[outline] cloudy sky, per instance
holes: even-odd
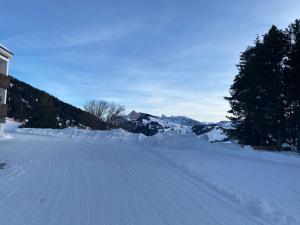
[[[8,0],[1,0],[1,22],[0,42],[14,52],[15,56],[11,63],[10,74],[67,102],[82,107],[88,99],[104,99],[125,105],[128,112],[133,110],[151,113],[157,115],[184,115],[203,121],[217,121],[225,118],[228,107],[222,96],[228,95],[228,90],[234,76],[237,72],[235,66],[238,62],[240,52],[253,42],[255,36],[263,34],[273,24],[283,28],[300,16],[300,0],[226,0],[197,0],[193,1],[185,0],[147,0],[109,0],[105,1],[97,0],[35,0],[20,1]]]

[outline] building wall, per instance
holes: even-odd
[[[8,73],[8,68],[9,64],[8,59],[0,55],[0,73],[3,74],[7,75]],[[2,88],[0,88],[0,103],[5,104],[6,104],[7,92],[7,90]],[[1,136],[4,132],[4,126],[6,124],[2,122],[5,122],[5,118],[0,118],[0,134]]]

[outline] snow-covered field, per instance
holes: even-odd
[[[6,163],[4,169],[0,169],[0,225],[50,224],[57,225],[63,224],[132,225],[176,224],[181,225],[210,225],[214,224],[231,225],[295,225],[300,224],[300,156],[290,153],[275,153],[242,149],[238,145],[223,143],[210,143],[208,139],[213,138],[208,135],[199,137],[192,134],[184,135],[172,131],[150,137],[128,133],[122,130],[104,131],[89,131],[70,128],[65,130],[37,129],[17,129],[14,123],[10,121],[6,138],[0,140],[0,163]]]

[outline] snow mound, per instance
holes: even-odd
[[[228,138],[226,134],[224,134],[223,130],[220,128],[215,128],[210,131],[202,135],[208,138],[208,141],[212,143],[217,142],[223,142],[227,140]]]
[[[10,132],[14,131],[15,130],[23,124],[21,123],[16,121],[10,118],[6,118],[5,129],[5,131]]]

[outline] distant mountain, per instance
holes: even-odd
[[[190,118],[183,116],[172,116],[168,117],[164,115],[163,115],[159,118],[162,120],[167,122],[171,122],[177,124],[189,126],[193,126],[196,125],[201,124],[200,122]]]
[[[153,118],[157,118],[157,117],[144,113],[139,113],[134,111],[130,112],[127,116],[119,117],[115,125],[116,128],[121,128],[127,131],[134,133],[141,133],[147,136],[151,136],[164,131],[164,127],[158,122],[151,119]]]
[[[158,133],[162,133],[168,131],[173,131],[184,134],[195,133],[196,135],[200,135],[215,130],[221,130],[230,128],[231,123],[227,121],[223,121],[216,123],[203,123],[184,116],[172,116],[168,117],[164,115],[160,117],[145,113],[137,112],[133,111],[126,116],[119,118],[117,123],[117,127],[120,127],[130,132],[137,133],[142,133],[148,136],[157,134]]]
[[[145,113],[137,112],[133,111],[127,115],[119,119],[117,123],[117,127],[120,127],[130,132],[138,133],[142,133],[148,136],[157,134],[158,133],[162,133],[168,131],[174,131],[185,134],[192,132],[192,127],[197,124],[199,124],[199,122],[186,117],[181,116],[175,117],[168,117],[164,116],[160,117]]]
[[[43,128],[63,128],[76,126],[81,128],[100,129],[105,129],[107,126],[102,120],[80,109],[62,101],[46,92],[33,87],[30,85],[15,78],[10,76],[10,87],[8,91],[8,117],[14,118],[20,121],[24,121],[24,127]]]

